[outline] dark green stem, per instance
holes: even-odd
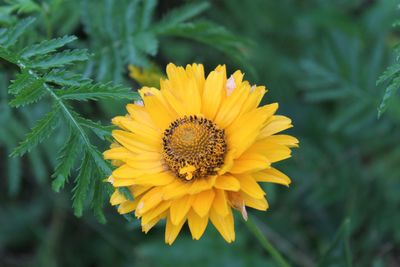
[[[277,266],[284,267],[290,267],[290,266],[275,247],[272,245],[266,237],[252,220],[250,218],[246,221],[246,225],[248,228],[254,235],[258,240],[263,247],[271,256],[277,265]]]

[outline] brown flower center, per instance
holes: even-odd
[[[177,177],[189,180],[194,178],[205,177],[211,175],[215,175],[219,167],[223,164],[225,155],[227,148],[225,140],[224,130],[219,128],[211,120],[201,117],[195,116],[186,116],[176,120],[170,124],[169,128],[165,130],[163,140],[163,155],[165,161],[171,170],[175,173]]]

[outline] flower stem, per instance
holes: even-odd
[[[248,228],[254,235],[256,237],[263,247],[271,256],[277,265],[277,266],[284,267],[290,267],[290,266],[282,256],[279,252],[270,242],[257,226],[249,217],[247,221],[246,220],[246,225]]]

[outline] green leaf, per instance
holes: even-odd
[[[170,27],[174,27],[180,23],[184,22],[198,15],[204,11],[208,8],[209,8],[209,4],[206,2],[202,2],[200,3],[196,3],[188,4],[184,6],[177,8],[169,12],[155,27],[156,32],[161,32],[172,29]]]
[[[128,99],[130,100],[139,98],[138,94],[132,91],[128,88],[120,85],[114,85],[111,83],[107,83],[105,84],[88,84],[78,87],[71,87],[67,89],[57,91],[57,95],[63,99],[67,99],[83,101],[88,100],[111,99],[115,100],[116,99]]]
[[[38,79],[36,79],[31,75],[30,75],[28,70],[24,70],[23,72],[17,74],[15,78],[15,80],[12,80],[10,85],[8,89],[10,89],[7,91],[11,94],[15,94],[13,95],[20,93],[20,92],[28,87],[29,87]]]
[[[58,114],[59,108],[58,106],[54,106],[52,111],[46,114],[43,118],[38,121],[29,134],[27,134],[25,140],[15,149],[11,155],[12,157],[19,156],[23,156],[25,153],[30,151],[34,147],[50,136],[59,122],[58,118],[59,118]]]
[[[106,219],[103,210],[103,206],[106,196],[105,188],[106,184],[99,179],[101,177],[95,177],[94,182],[94,186],[93,198],[91,202],[91,207],[93,211],[95,216],[101,224],[102,223],[106,223]],[[99,174],[96,172],[94,172],[94,176],[96,176]]]
[[[6,49],[5,48],[0,46],[0,58],[4,58],[3,59],[12,63],[16,64],[18,59],[16,55],[12,53],[11,53]]]
[[[35,20],[34,18],[27,18],[22,20],[13,27],[9,28],[5,34],[4,33],[1,39],[0,37],[0,45],[6,48],[7,48],[13,45],[17,40],[26,30]]]
[[[10,106],[14,107],[18,107],[26,105],[32,103],[36,102],[41,98],[43,97],[46,92],[44,89],[43,79],[33,79],[35,80],[31,80],[31,83],[26,85],[22,90],[22,91],[18,93],[14,99],[9,102]]]
[[[29,13],[31,13],[37,11],[41,11],[40,6],[33,1],[29,0],[8,0],[6,1],[12,5],[10,6],[13,10],[17,11],[18,14]]]
[[[63,36],[65,37],[57,38],[58,39],[45,40],[38,44],[35,44],[25,48],[21,53],[21,56],[26,59],[27,59],[34,56],[47,54],[55,51],[59,48],[71,42],[75,41],[78,38],[74,36]]]
[[[57,161],[58,162],[52,177],[56,179],[52,183],[53,190],[57,192],[64,187],[65,182],[67,181],[71,171],[78,156],[78,155],[82,149],[82,144],[81,140],[78,135],[71,131],[70,135],[64,145],[61,149]]]
[[[97,166],[98,170],[102,172],[105,178],[111,175],[112,171],[112,170],[109,163],[108,162],[104,160],[103,156],[95,146],[91,146],[89,149],[89,151],[94,161],[94,164]]]
[[[79,171],[78,175],[75,180],[76,184],[76,185],[73,190],[73,203],[74,213],[77,217],[81,217],[83,213],[83,209],[89,188],[91,178],[92,170],[92,162],[90,158],[89,152],[86,151],[81,165]]]
[[[82,75],[63,70],[53,69],[52,71],[47,74],[44,78],[46,82],[53,83],[62,86],[73,86],[77,87],[91,82],[91,80],[83,77]]]
[[[384,72],[379,78],[376,83],[376,85],[379,85],[389,80],[394,78],[394,76],[400,72],[400,64],[398,63],[397,63],[393,65],[388,67]]]
[[[398,78],[393,79],[392,83],[386,88],[385,92],[379,107],[378,108],[378,118],[386,111],[388,103],[391,97],[397,93],[400,87],[400,77],[396,77]]]
[[[62,52],[51,55],[46,56],[39,59],[36,59],[30,62],[28,66],[31,68],[46,69],[52,68],[59,67],[72,64],[72,63],[80,61],[86,61],[88,58],[87,50],[83,49],[78,49],[74,50],[66,50]]]
[[[99,123],[100,122],[95,122],[91,120],[84,118],[80,117],[77,117],[77,121],[83,126],[89,129],[101,139],[104,140],[108,137],[111,137],[111,131],[115,128],[112,126],[104,126]]]

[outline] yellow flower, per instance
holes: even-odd
[[[243,72],[237,71],[227,79],[225,66],[219,66],[205,78],[203,65],[199,64],[188,65],[184,68],[169,64],[167,68],[167,79],[159,81],[161,89],[144,87],[139,91],[143,101],[127,105],[128,115],[115,117],[112,122],[121,129],[113,131],[115,142],[108,151],[104,152],[104,158],[112,161],[116,168],[108,180],[116,189],[110,200],[112,205],[118,205],[118,212],[123,214],[135,211],[136,217],[141,218],[142,231],[147,232],[162,219],[166,219],[165,243],[172,244],[187,220],[193,239],[200,239],[210,220],[225,240],[231,243],[235,238],[234,223],[232,208],[237,210],[247,219],[246,207],[262,210],[268,209],[268,204],[259,182],[268,182],[289,185],[290,179],[284,174],[271,166],[275,162],[291,157],[291,147],[297,147],[299,141],[292,136],[276,134],[291,127],[291,120],[285,116],[274,115],[278,107],[277,103],[257,107],[266,91],[264,86],[251,86],[248,82],[243,80]],[[129,189],[135,200],[129,199],[122,193],[121,186]]]

